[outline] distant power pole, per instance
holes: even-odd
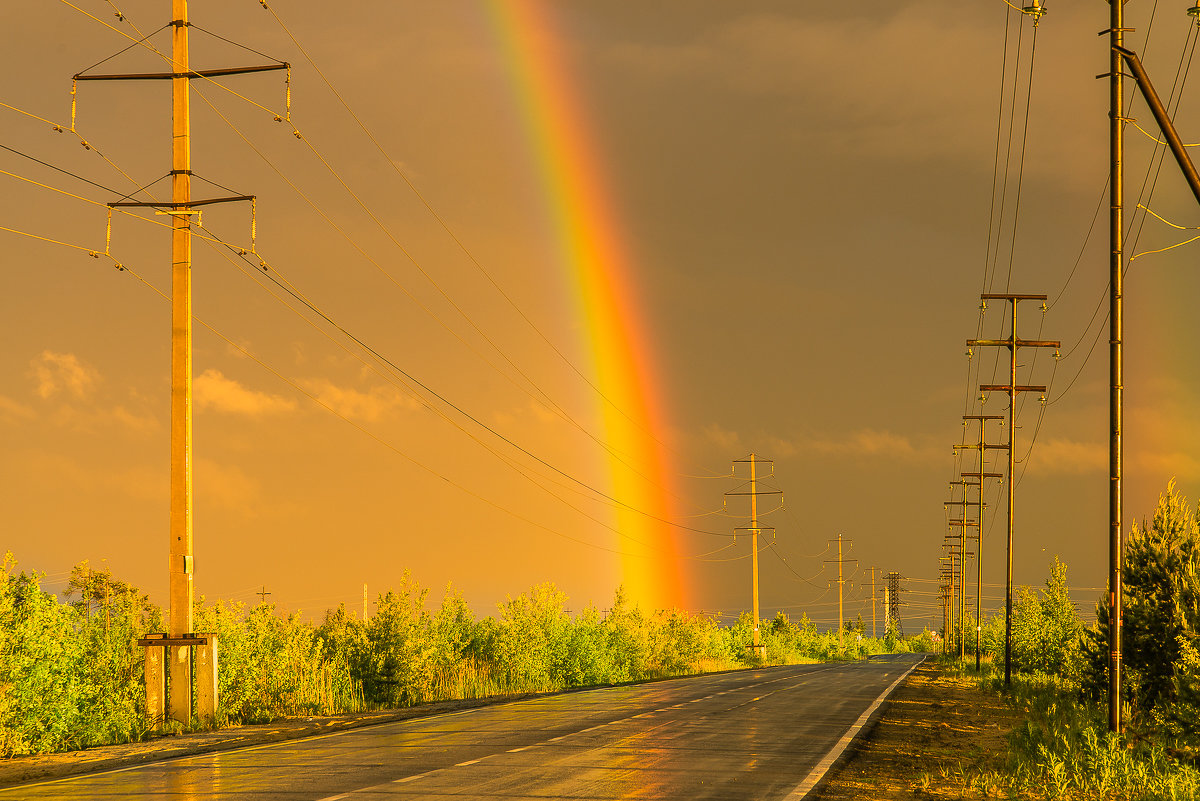
[[[363,586],[362,615],[362,620],[365,624],[368,619],[368,586],[365,582]]]
[[[1018,392],[1033,391],[1044,393],[1046,388],[1042,386],[1018,386],[1017,381],[1017,364],[1018,350],[1023,347],[1054,348],[1057,356],[1060,341],[1021,340],[1017,335],[1017,304],[1023,300],[1040,300],[1044,311],[1046,295],[983,293],[980,300],[998,299],[1008,301],[1010,309],[1010,338],[998,340],[967,340],[967,346],[1007,347],[1010,351],[1010,383],[997,385],[980,385],[981,392],[1004,391],[1008,393],[1009,401],[1008,418],[1009,426],[1007,486],[1008,490],[1007,517],[1006,627],[1005,646],[1005,685],[1011,686],[1011,660],[1013,527],[1015,499],[1015,433],[1016,397]]]
[[[265,598],[273,593],[265,590],[265,584],[261,591],[256,592],[260,597],[260,604],[265,604]]]
[[[959,616],[958,628],[959,632],[959,659],[965,659],[966,639],[965,625],[967,616],[965,583],[966,579],[966,559],[974,554],[967,550],[967,537],[966,530],[970,527],[979,528],[979,520],[951,519],[950,525],[959,527],[958,545],[959,553],[958,596],[956,600]]]
[[[845,581],[843,577],[843,564],[847,562],[857,562],[857,559],[843,559],[843,535],[839,533],[836,538],[838,549],[838,556],[837,560],[825,560],[825,562],[836,562],[838,566],[838,619],[839,649],[844,650],[844,624],[843,601],[843,588]]]
[[[737,464],[750,464],[750,479],[748,491],[737,490],[725,493],[726,496],[749,496],[751,505],[751,517],[749,526],[735,528],[735,531],[749,531],[751,535],[752,567],[752,606],[753,618],[752,647],[759,653],[758,649],[762,648],[760,628],[759,597],[758,536],[761,531],[769,531],[774,537],[775,527],[760,525],[758,517],[758,496],[763,495],[782,495],[782,491],[771,489],[760,489],[758,485],[760,481],[757,469],[760,464],[770,465],[772,476],[774,461],[762,459],[752,453],[748,458],[733,461],[735,473]]]
[[[964,478],[973,477],[978,479],[977,518],[979,522],[977,548],[976,638],[975,651],[977,672],[981,669],[981,611],[983,567],[983,544],[985,529],[985,514],[986,504],[983,498],[983,482],[985,478],[1003,479],[1003,475],[995,472],[984,472],[984,457],[987,450],[1008,450],[1010,446],[1002,444],[987,444],[985,432],[987,420],[1004,420],[1002,415],[963,415],[964,425],[970,420],[978,420],[980,424],[980,437],[977,445],[961,445],[957,447],[968,449],[979,449],[979,471],[960,473]]]
[[[872,639],[877,638],[876,625],[876,600],[875,577],[875,573],[876,567],[872,566],[870,569],[871,581],[871,598],[872,620]]]

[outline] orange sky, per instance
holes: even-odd
[[[196,242],[195,459],[196,592],[250,601],[263,585],[282,608],[312,613],[392,586],[406,567],[435,594],[452,581],[480,614],[539,581],[556,581],[578,605],[606,606],[624,578],[644,602],[727,612],[748,607],[749,571],[742,505],[721,506],[731,462],[755,452],[773,460],[786,507],[770,515],[778,537],[763,557],[762,609],[832,619],[828,541],[840,531],[853,541],[852,615],[865,610],[863,580],[870,565],[911,576],[914,621],[933,584],[966,389],[963,340],[975,336],[988,229],[1007,6],[1001,3],[814,4],[669,0],[652,4],[519,4],[560,58],[557,72],[532,58],[524,78],[553,82],[575,110],[590,167],[604,189],[565,207],[552,187],[567,169],[536,136],[537,95],[524,95],[511,43],[486,2],[341,3],[334,12],[310,0],[270,3],[393,161],[389,165],[269,12],[250,0],[193,2],[192,56],[203,67],[262,61],[205,33],[209,31],[292,63],[292,127],[271,118],[285,103],[282,73],[232,78],[195,90],[193,156],[196,194],[256,194],[256,246],[276,277],[388,362],[382,363],[247,263]],[[69,123],[71,75],[127,46],[134,31],[101,2],[25,4],[7,13],[0,49],[0,103],[0,133],[0,225],[67,244],[0,231],[0,544],[57,589],[74,562],[103,563],[165,600],[169,306],[148,285],[168,289],[169,243],[153,214],[114,218],[111,251],[132,273],[69,246],[104,251],[105,209],[21,178],[103,203],[119,196],[24,157],[28,155],[124,194],[168,172],[169,94],[166,83],[81,83],[76,136],[27,115]],[[1039,435],[1018,492],[1017,581],[1040,583],[1053,551],[1067,560],[1075,588],[1102,586],[1106,562],[1106,349],[1089,320],[1107,285],[1104,220],[1084,242],[1105,183],[1106,128],[1102,10],[1055,4],[1039,26],[1015,250],[1008,216],[997,263],[1015,291],[1046,293],[1059,302],[1019,333],[1063,340],[1063,362],[1029,356],[1022,381],[1052,384],[1041,427],[1031,401],[1017,436]],[[1134,260],[1127,281],[1127,519],[1146,516],[1171,475],[1195,501],[1200,485],[1194,258],[1196,244]],[[564,207],[579,232],[620,244],[626,301],[602,320],[561,241]],[[1151,32],[1143,4],[1129,9],[1136,47],[1165,97],[1189,39],[1185,9],[1159,9]],[[617,323],[634,334],[626,352],[654,370],[626,388],[602,366],[596,331]],[[1148,204],[1167,220],[1190,227],[1199,215],[1169,161]],[[249,245],[249,207],[208,207],[204,227],[229,242]],[[128,21],[147,34],[168,21],[167,0],[118,2]],[[1150,163],[1148,140],[1130,128],[1130,207]],[[1162,248],[1191,236],[1151,219],[1140,229],[1137,251]],[[1176,117],[1184,141],[1200,141],[1200,112],[1189,87]],[[162,69],[137,47],[101,68],[112,72]],[[1020,57],[1027,66],[1034,32],[1025,24]],[[1003,581],[998,558],[984,580]],[[626,418],[647,413],[652,432]],[[641,386],[654,413],[636,408]],[[997,305],[986,323],[999,336]]]

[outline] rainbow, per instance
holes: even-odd
[[[616,507],[613,526],[625,535],[615,543],[622,555],[622,580],[629,598],[646,609],[688,606],[675,532],[663,520],[672,519],[671,475],[661,443],[649,432],[662,431],[662,397],[639,307],[634,278],[635,264],[607,182],[605,166],[569,63],[562,50],[554,16],[554,4],[540,0],[488,0],[489,15],[524,122],[532,156],[538,166],[557,254],[573,279],[575,307],[584,323],[593,364],[594,384],[600,388],[604,438],[615,454],[608,462],[609,494],[636,510]]]

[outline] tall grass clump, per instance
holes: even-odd
[[[1026,797],[1053,799],[1129,799],[1133,801],[1156,799],[1200,799],[1200,773],[1192,763],[1182,762],[1162,740],[1108,732],[1106,709],[1094,703],[1080,700],[1079,683],[1056,675],[1034,671],[1013,673],[1009,699],[1027,718],[1010,734],[1006,783],[1011,792]],[[984,679],[984,686],[996,691],[1004,691],[1002,674],[995,672]]]

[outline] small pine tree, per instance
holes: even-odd
[[[1200,527],[1185,498],[1176,492],[1174,479],[1161,496],[1152,521],[1135,526],[1126,540],[1122,573],[1124,587],[1122,636],[1123,700],[1130,704],[1135,723],[1161,724],[1179,716],[1176,701],[1200,698],[1196,655],[1200,640],[1200,582],[1197,578],[1197,568],[1200,563]],[[1106,598],[1097,604],[1097,625],[1089,629],[1083,640],[1085,657],[1083,692],[1095,698],[1103,698],[1107,687],[1109,612]]]

